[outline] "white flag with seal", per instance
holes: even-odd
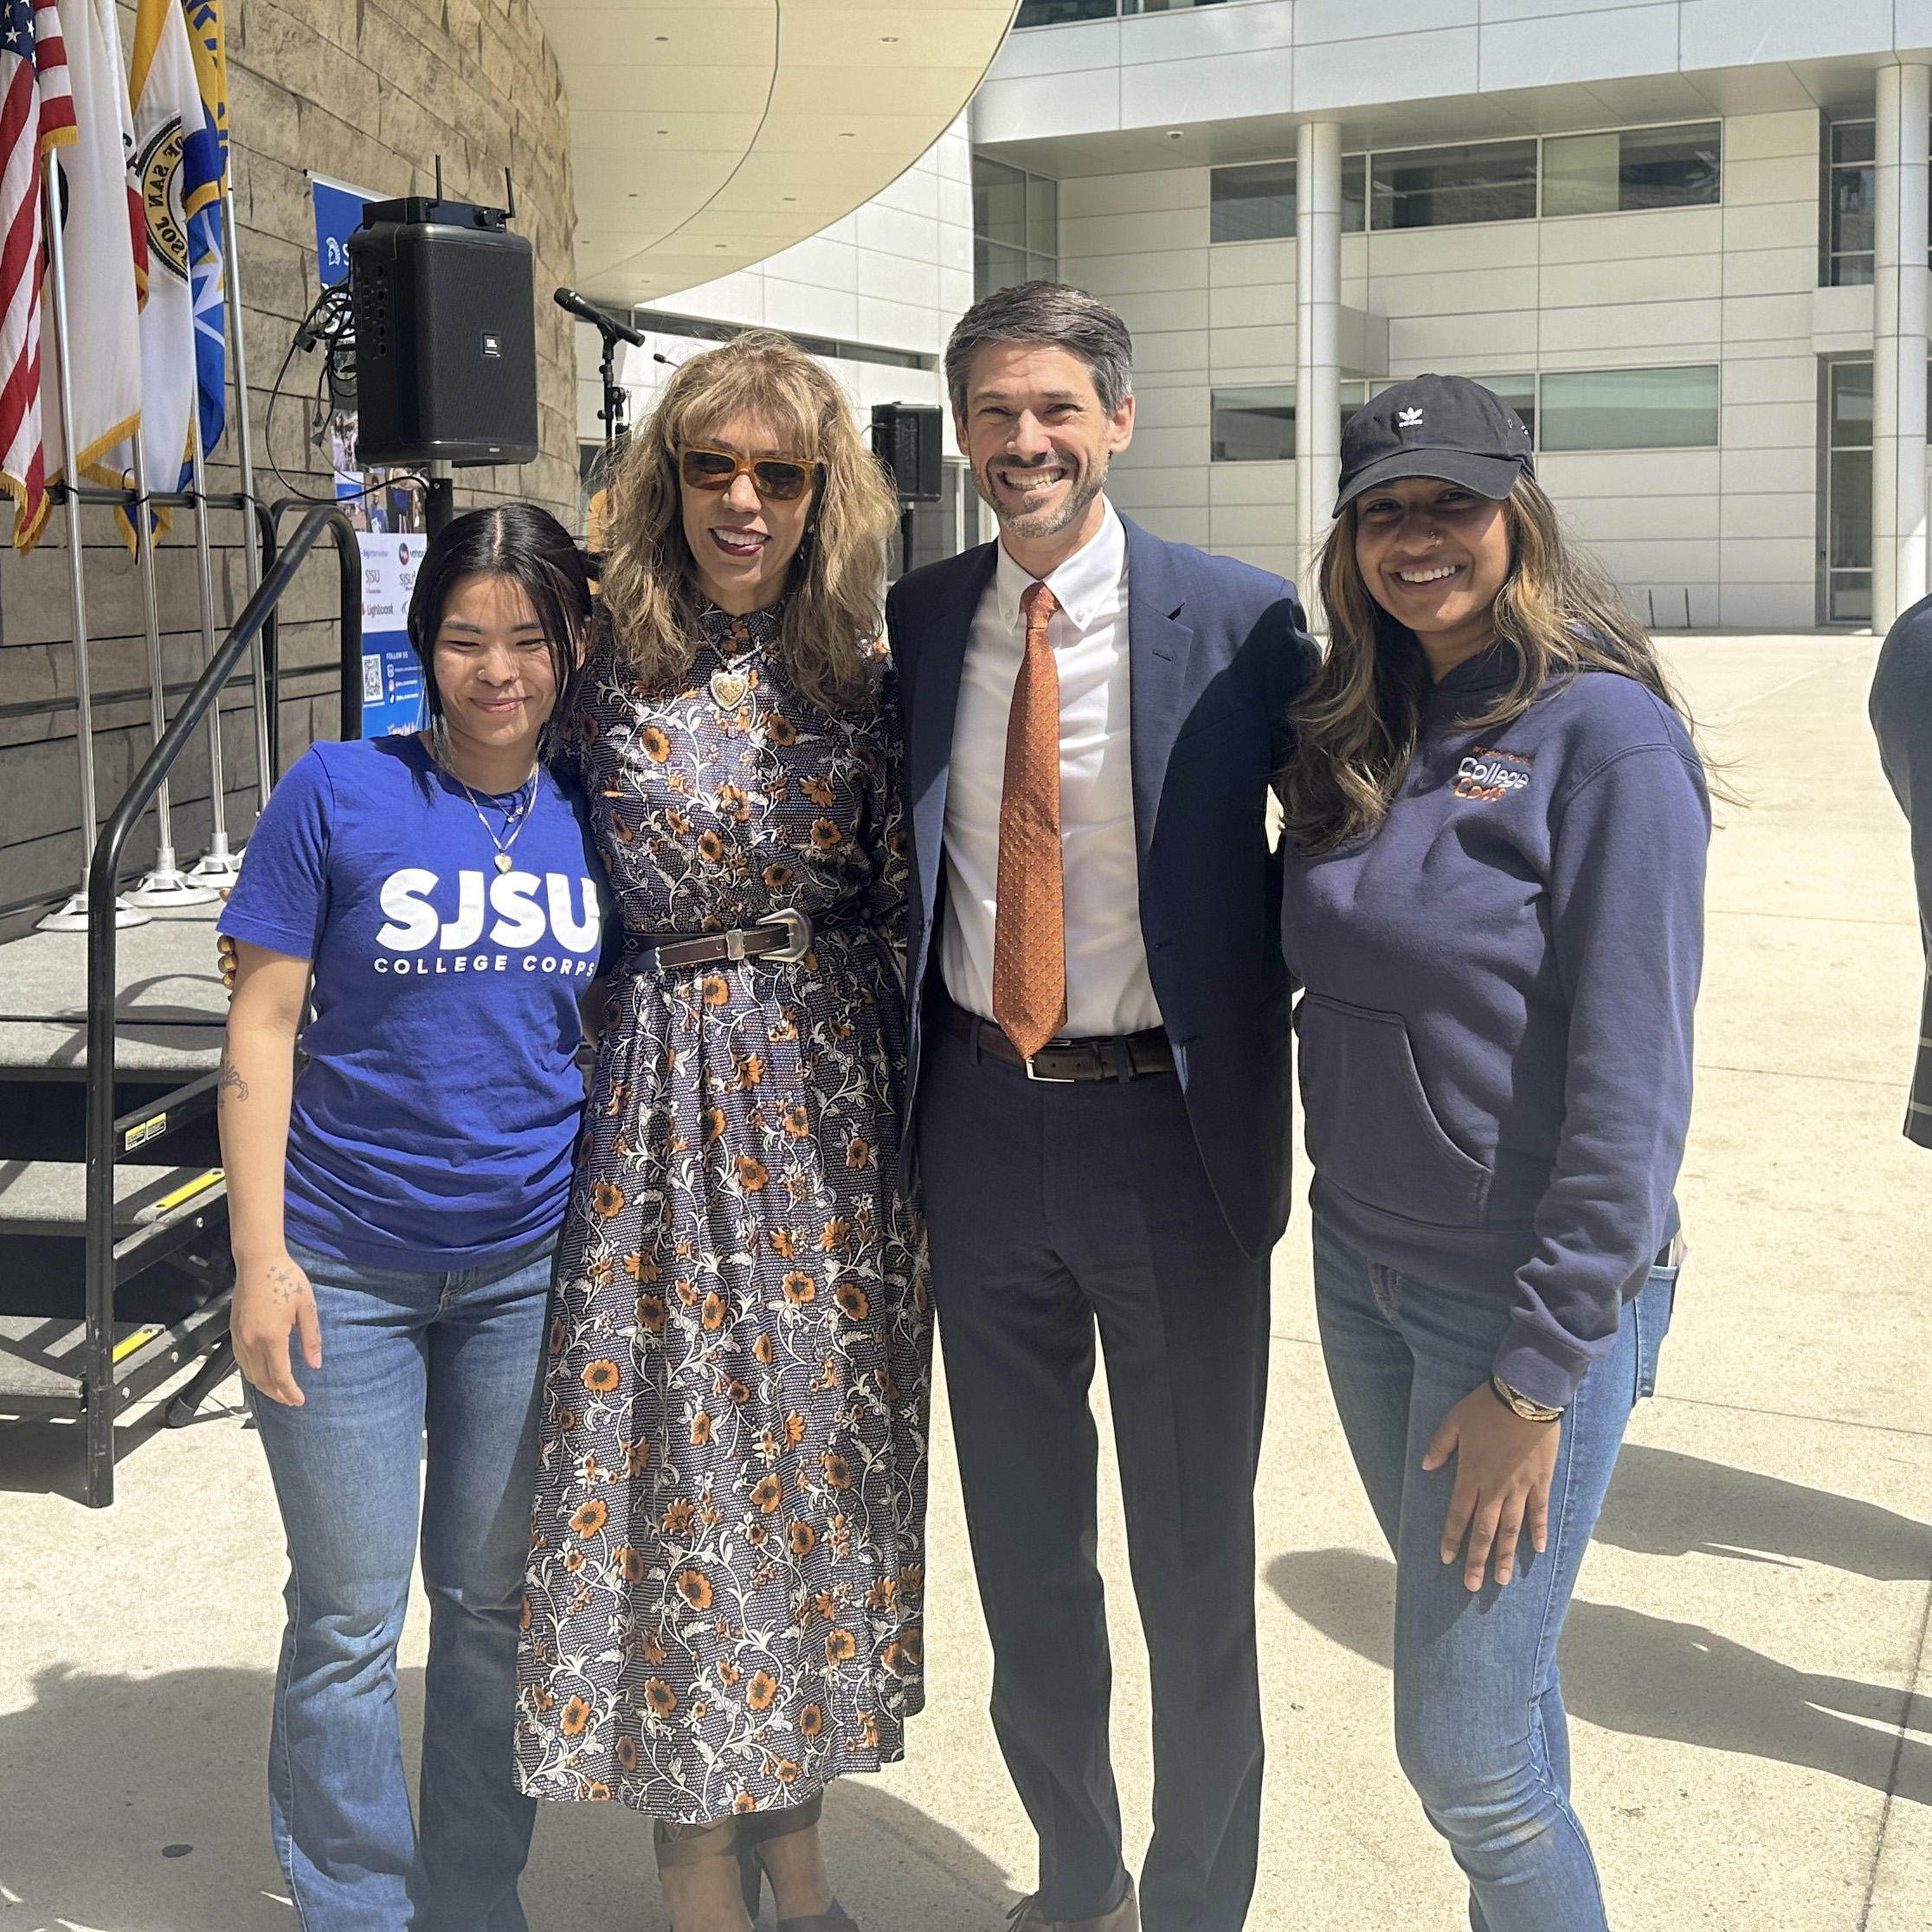
[[[133,145],[114,0],[60,0],[59,9],[71,80],[78,140],[58,152],[76,470],[79,480],[125,487],[131,458],[130,442],[141,417],[142,372],[138,301],[136,244],[140,213],[132,196],[128,169]],[[50,300],[43,312],[42,403],[48,480],[65,478],[68,462],[56,394],[57,368]]]
[[[147,234],[147,283],[140,319],[143,386],[142,434],[149,486],[159,490],[184,488],[190,474],[189,441],[197,409],[196,324],[184,163],[185,144],[201,145],[207,125],[180,0],[138,0],[129,84],[133,124],[135,182],[140,196]]]

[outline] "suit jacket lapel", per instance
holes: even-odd
[[[944,817],[958,694],[970,625],[996,563],[996,546],[989,544],[960,558],[964,567],[950,587],[942,591],[919,639],[916,678],[906,721],[907,789],[913,816],[923,932],[929,936],[942,865]]]
[[[1185,594],[1170,564],[1168,546],[1123,517],[1127,541],[1131,757],[1137,840],[1143,880],[1169,757],[1182,720],[1180,700],[1195,634],[1183,621]]]

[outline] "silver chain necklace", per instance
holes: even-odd
[[[518,787],[514,804],[506,814],[506,839],[499,839],[487,819],[476,793],[465,781],[458,779],[480,821],[496,849],[493,863],[498,873],[508,873],[514,866],[511,851],[527,822],[534,800],[538,775],[535,773],[526,783],[531,787],[531,797],[526,801],[523,798],[524,786]]]

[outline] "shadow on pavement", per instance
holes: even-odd
[[[0,1916],[25,1926],[65,1924],[74,1932],[293,1932],[296,1921],[268,1840],[265,1777],[271,1681],[267,1671],[209,1668],[139,1678],[46,1671],[35,1681],[33,1703],[0,1718]],[[827,1853],[845,1903],[869,1932],[991,1932],[1014,1900],[1003,1871],[963,1839],[862,1777],[836,1780],[827,1802]],[[595,1923],[618,1932],[663,1932],[647,1820],[611,1804],[543,1806],[523,1895],[533,1929]],[[404,1671],[398,1697],[411,1755],[420,1725],[422,1671]]]
[[[1574,1716],[1607,1729],[1808,1767],[1922,1804],[1932,1802],[1932,1749],[1915,1737],[1898,1738],[1898,1726],[1932,1729],[1932,1702],[1895,1688],[1794,1669],[1703,1627],[1581,1599],[1574,1601],[1560,1651],[1564,1700]],[[1266,1581],[1289,1608],[1323,1633],[1387,1670],[1391,1665],[1394,1567],[1389,1560],[1352,1549],[1285,1553],[1268,1566]]]
[[[1932,1526],[1874,1504],[1678,1452],[1626,1443],[1595,1533],[1597,1540],[1637,1552],[1679,1557],[1692,1551],[1790,1567],[1799,1558],[1881,1581],[1924,1580],[1932,1575]]]

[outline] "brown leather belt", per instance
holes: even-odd
[[[1047,1084],[1069,1084],[1174,1073],[1175,1067],[1172,1049],[1163,1028],[1157,1028],[1127,1035],[1050,1043],[1029,1059],[994,1022],[969,1014],[948,997],[938,998],[936,1016],[945,1029],[993,1059],[1023,1069],[1029,1079]]]
[[[753,926],[692,937],[625,933],[622,963],[633,972],[652,964],[667,969],[761,958],[775,963],[793,963],[802,960],[812,945],[813,930],[809,918],[802,911],[788,906],[766,916]]]

